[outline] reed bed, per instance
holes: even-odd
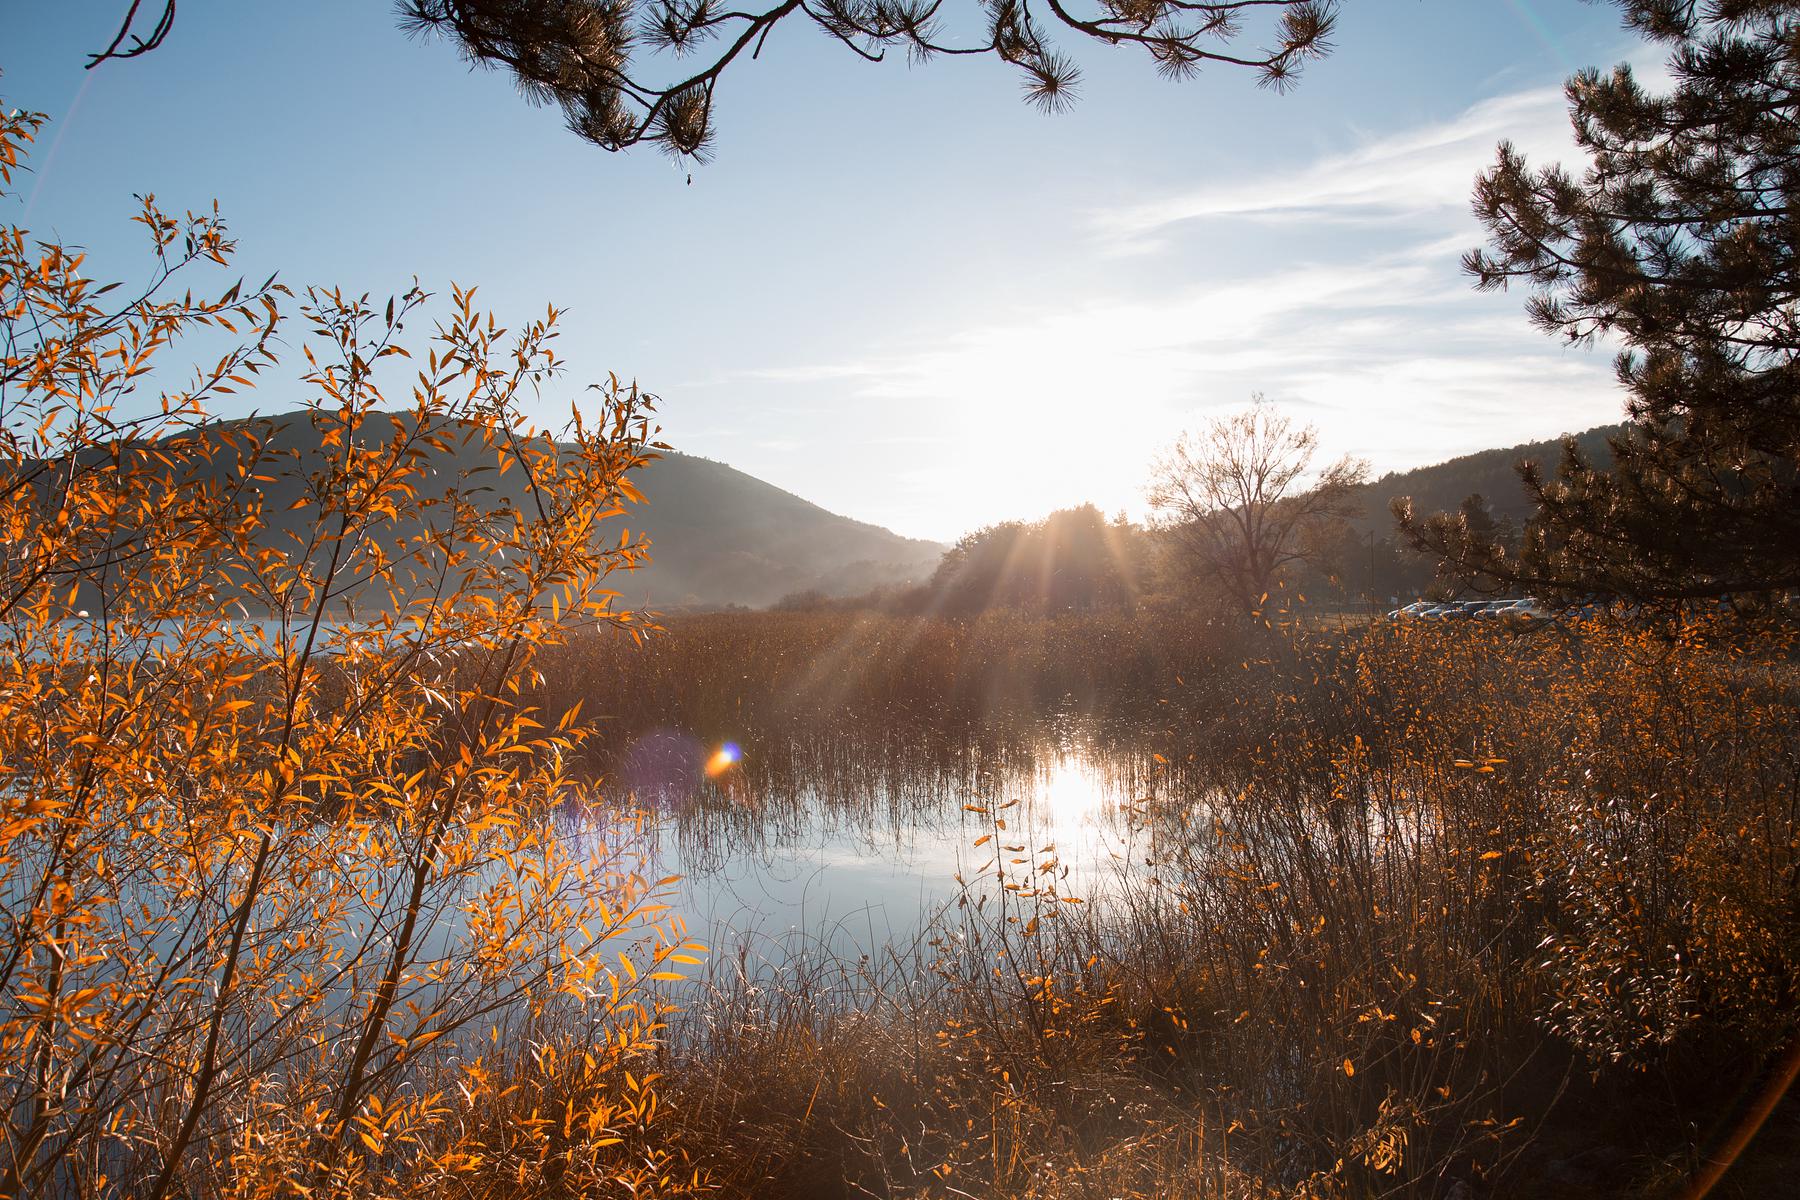
[[[1053,700],[1085,713],[1133,712],[1162,772],[1130,812],[1144,832],[1147,861],[1101,904],[1062,891],[1044,848],[1012,842],[997,806],[981,814],[1000,853],[916,942],[858,962],[790,947],[777,970],[718,946],[711,971],[660,1046],[661,1141],[721,1196],[1424,1196],[1696,1194],[1768,1100],[1795,1048],[1800,991],[1800,886],[1796,865],[1800,715],[1787,636],[1704,625],[1555,627],[1528,634],[1466,626],[1223,635],[1216,627],[992,618],[964,623],[779,614],[684,621],[641,658],[577,649],[592,695],[639,697],[633,724],[799,725],[858,704],[912,715],[917,724],[889,723],[889,754],[900,754],[930,713],[949,728]],[[1785,1104],[1713,1194],[1753,1194],[1792,1167],[1794,1105]]]
[[[1178,614],[1141,610],[1136,615],[1108,612],[1039,619],[1002,611],[967,619],[897,617],[868,613],[725,613],[678,618],[640,644],[602,634],[576,639],[543,660],[537,701],[552,713],[578,705],[596,727],[588,747],[599,761],[625,737],[664,725],[702,736],[725,736],[748,729],[804,731],[830,725],[847,712],[903,724],[990,723],[998,716],[1060,711],[1094,715],[1141,712],[1217,671],[1243,648],[1243,632]]]

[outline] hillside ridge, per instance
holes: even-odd
[[[796,494],[715,459],[662,448],[633,478],[646,502],[629,506],[616,525],[647,537],[651,545],[649,563],[609,580],[625,604],[664,611],[739,606],[762,607],[801,590],[836,596],[927,578],[946,548],[938,543],[906,537],[883,527],[834,513]],[[253,414],[211,422],[206,427],[224,431],[254,426],[264,431],[271,447],[296,456],[283,481],[264,484],[265,492],[280,492],[308,471],[307,458],[320,450],[307,409]],[[439,470],[466,473],[483,466],[453,447]],[[380,409],[368,417],[405,420],[405,414]],[[281,514],[286,495],[269,507]]]
[[[1403,471],[1388,472],[1362,487],[1363,514],[1352,523],[1361,531],[1392,532],[1389,504],[1396,497],[1411,496],[1417,514],[1454,510],[1471,494],[1480,493],[1496,519],[1507,518],[1520,525],[1531,515],[1532,507],[1515,468],[1521,460],[1532,460],[1552,471],[1561,458],[1563,440],[1572,436],[1583,451],[1603,466],[1611,461],[1606,439],[1624,432],[1624,424],[1611,424],[1537,441],[1477,451]]]

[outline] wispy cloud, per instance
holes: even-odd
[[[1467,237],[1399,248],[1338,262],[1302,264],[1220,280],[1196,282],[1163,294],[1138,294],[1128,290],[1014,310],[981,325],[918,331],[903,344],[867,348],[857,357],[819,363],[743,369],[712,380],[716,387],[754,380],[849,382],[837,395],[881,402],[957,401],[976,424],[985,411],[1004,419],[1056,409],[1099,388],[1122,398],[1135,410],[1153,407],[1185,412],[1205,392],[1204,379],[1266,373],[1272,378],[1290,376],[1311,365],[1323,370],[1418,345],[1436,322],[1470,297],[1454,266]],[[1242,399],[1236,394],[1216,397],[1217,404]]]
[[[1564,97],[1559,87],[1540,87],[1498,96],[1475,104],[1452,119],[1376,138],[1354,149],[1322,158],[1299,170],[1249,179],[1208,183],[1133,206],[1093,214],[1093,228],[1104,240],[1130,244],[1180,223],[1209,218],[1243,218],[1278,221],[1413,217],[1436,210],[1465,211],[1474,175],[1493,158],[1496,143],[1507,138],[1534,156],[1567,157],[1573,153]]]
[[[1617,419],[1619,403],[1607,353],[1566,349],[1529,327],[1516,296],[1474,295],[1457,266],[1461,253],[1481,239],[1466,203],[1472,179],[1506,138],[1537,160],[1574,158],[1561,89],[1541,86],[1486,99],[1449,120],[1400,130],[1267,178],[1207,184],[1075,224],[1063,246],[1072,270],[1103,283],[990,306],[982,319],[929,314],[905,338],[885,337],[816,360],[746,366],[709,379],[705,386],[730,390],[777,390],[841,428],[855,428],[864,467],[843,473],[847,491],[878,475],[889,483],[881,500],[858,511],[904,531],[946,538],[972,526],[1089,500],[1111,509],[1141,510],[1144,466],[1175,433],[1260,391],[1318,425],[1327,452],[1366,455],[1378,471],[1413,466],[1488,446],[1508,445]],[[1272,240],[1270,253],[1229,274],[1154,285],[1104,266],[1121,247],[1217,238],[1219,221],[1387,221],[1379,232],[1308,242],[1309,262],[1282,257],[1286,227],[1244,235]]]

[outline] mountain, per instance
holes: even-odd
[[[615,583],[628,601],[662,609],[736,604],[761,607],[793,593],[813,591],[830,597],[857,594],[882,586],[928,579],[946,548],[938,543],[903,537],[886,529],[843,517],[725,464],[676,452],[668,452],[641,472],[636,481],[649,502],[624,519],[632,530],[642,529],[652,539],[652,564]]]
[[[662,610],[765,606],[798,591],[837,597],[928,578],[947,547],[846,518],[720,462],[665,450],[633,478],[647,500],[608,524],[613,537],[623,528],[650,538],[650,564],[607,580],[625,604]],[[224,438],[234,431],[253,432],[278,458],[280,465],[259,480],[268,527],[260,540],[271,545],[298,532],[291,524],[306,511],[294,508],[310,475],[322,466],[321,434],[306,411],[218,422],[208,427]],[[448,483],[489,488],[497,497],[516,486],[518,475],[497,476],[489,460],[454,444],[433,458],[433,471]],[[392,435],[385,419],[404,420],[392,414],[374,414],[356,434],[359,442]]]
[[[1551,473],[1562,458],[1561,438],[1476,452],[1407,471],[1389,473],[1358,489],[1362,515],[1351,522],[1351,533],[1330,560],[1306,585],[1316,595],[1336,595],[1345,600],[1372,595],[1398,603],[1424,594],[1437,583],[1436,559],[1414,552],[1398,535],[1389,505],[1398,497],[1411,497],[1415,513],[1454,512],[1470,494],[1481,494],[1503,537],[1514,537],[1534,511],[1515,470],[1520,460],[1532,460]],[[1612,461],[1606,438],[1621,433],[1624,426],[1612,424],[1571,435],[1590,458],[1605,465]]]
[[[864,596],[878,589],[930,580],[947,548],[939,543],[903,537],[884,528],[843,517],[726,464],[666,450],[634,477],[646,500],[613,523],[610,533],[626,528],[651,540],[651,562],[637,570],[607,579],[627,605],[668,612],[733,606],[764,607],[803,592],[826,598]],[[1553,468],[1560,455],[1560,439],[1489,450],[1382,477],[1362,487],[1363,516],[1353,524],[1362,540],[1372,531],[1385,543],[1392,536],[1391,499],[1410,495],[1421,513],[1454,510],[1471,492],[1483,495],[1495,517],[1520,526],[1531,510],[1513,466],[1527,457]],[[210,427],[222,435],[249,429],[281,458],[281,465],[260,481],[268,527],[259,540],[269,544],[301,532],[291,526],[305,511],[294,507],[308,476],[322,465],[320,435],[306,411],[220,422]],[[518,477],[498,478],[490,465],[462,447],[450,446],[433,467],[446,482],[507,492]],[[1393,546],[1369,570],[1404,591],[1428,564]],[[1604,440],[1622,426],[1597,427],[1574,436],[1585,451],[1604,463],[1609,457]],[[359,440],[391,434],[383,420],[358,433]]]
[[[1515,525],[1522,525],[1533,510],[1514,467],[1520,460],[1535,460],[1550,473],[1561,459],[1561,438],[1477,452],[1427,466],[1385,475],[1362,488],[1363,515],[1355,524],[1364,535],[1372,529],[1385,537],[1394,527],[1388,506],[1394,497],[1410,496],[1418,514],[1456,510],[1464,499],[1475,492],[1484,497],[1495,519],[1511,518]],[[1605,440],[1624,431],[1622,424],[1597,427],[1572,436],[1591,459],[1605,465],[1612,460]]]

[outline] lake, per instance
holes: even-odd
[[[1058,714],[977,725],[890,720],[859,713],[823,729],[708,742],[667,727],[622,739],[600,786],[609,796],[624,792],[653,814],[643,846],[658,873],[681,876],[670,901],[716,955],[776,969],[799,953],[823,951],[841,961],[908,948],[934,915],[963,899],[993,894],[996,868],[1087,902],[1099,902],[1154,858],[1154,815],[1190,803],[1198,785],[1157,759],[1152,729]]]

